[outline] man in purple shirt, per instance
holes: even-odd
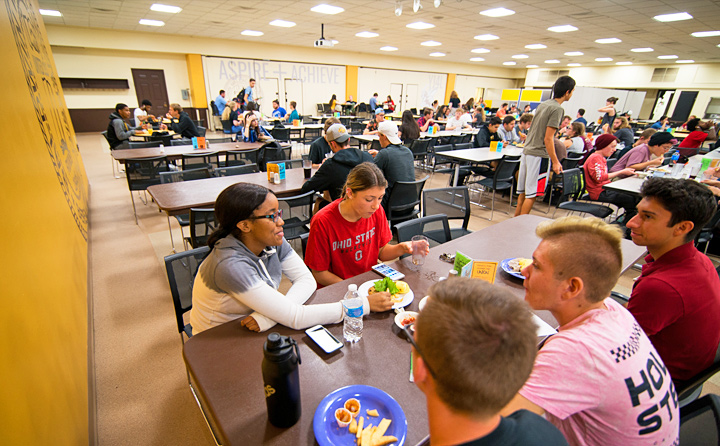
[[[671,149],[675,142],[671,134],[667,132],[658,132],[653,134],[648,143],[639,145],[633,148],[616,162],[614,166],[610,169],[610,173],[618,172],[628,167],[636,170],[642,170],[650,166],[660,166],[663,160],[662,155],[666,152]],[[629,175],[619,175],[620,179]],[[656,159],[651,159],[651,155],[655,155]]]

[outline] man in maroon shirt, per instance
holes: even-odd
[[[711,261],[694,247],[693,240],[717,210],[716,201],[707,187],[692,180],[650,178],[642,185],[642,201],[637,206],[638,214],[627,222],[633,242],[648,249],[641,275],[634,284],[628,308],[650,339],[667,367],[674,381],[688,380],[712,364],[716,360],[720,338],[720,280]]]

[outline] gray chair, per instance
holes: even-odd
[[[225,167],[235,166],[240,165],[249,164],[253,164],[258,165],[258,156],[260,151],[260,147],[256,149],[246,150],[227,151],[226,156]]]
[[[563,198],[567,197],[568,201],[561,202],[557,207],[553,214],[553,218],[557,209],[563,209],[571,212],[588,213],[599,218],[604,219],[613,213],[613,209],[608,206],[583,201],[579,201],[584,191],[582,170],[578,168],[565,170],[562,174],[563,180]]]
[[[420,167],[426,167],[427,163],[428,151],[430,147],[432,142],[432,138],[423,138],[412,141],[408,148],[410,149],[413,154],[415,162],[420,161]]]
[[[451,232],[452,240],[473,232],[467,229],[471,213],[469,188],[466,186],[458,186],[456,187],[451,187],[431,189],[424,190],[422,195],[423,209],[423,216],[442,214],[446,215],[448,220],[461,220],[462,224],[460,228],[451,228]]]
[[[283,210],[284,232],[284,236],[286,240],[298,239],[302,234],[309,233],[309,226],[312,215],[315,191],[310,191],[300,195],[290,197],[278,198],[279,208]]]
[[[184,314],[191,310],[192,306],[192,291],[194,280],[200,265],[209,252],[209,247],[205,246],[203,247],[170,255],[165,257],[164,261],[174,306],[177,326],[181,338],[181,342],[184,343],[186,338],[192,337],[192,326],[184,321]]]
[[[212,177],[212,171],[207,168],[201,168],[199,169],[192,169],[180,171],[170,171],[160,173],[160,179],[162,184],[203,179]],[[187,247],[186,238],[182,229],[190,225],[190,216],[188,212],[183,214],[179,214],[174,216],[180,226],[181,232],[186,249]],[[169,215],[167,215],[168,227],[170,234],[171,244],[173,252],[175,251],[174,239],[172,233],[172,229]]]
[[[161,143],[161,141],[129,141],[128,144],[130,149],[149,148],[159,147]]]
[[[273,128],[271,132],[270,131],[272,137],[277,141],[284,142],[289,142],[290,140],[290,128],[280,128],[276,127],[274,128]]]
[[[116,179],[123,178],[117,174],[121,171],[121,170],[119,162],[111,155],[111,162],[113,174],[113,177]],[[115,150],[110,146],[110,142],[108,139],[107,135],[107,131],[100,132],[108,144],[110,151]]]
[[[284,163],[285,165],[285,169],[302,168],[302,164],[303,160],[301,159],[287,159],[283,160],[271,161],[274,163]]]
[[[558,175],[553,173],[552,178],[547,183],[545,193],[548,197],[548,206],[545,212],[547,215],[553,203],[552,198],[555,192],[562,194],[562,175]],[[575,153],[570,153],[566,158],[561,161],[561,163],[563,170],[567,170],[577,168],[578,164],[583,158],[583,154]]]
[[[304,130],[303,139],[303,143],[306,144],[310,144],[318,138],[322,136],[322,129],[320,128],[307,128]]]
[[[220,167],[219,155],[218,152],[213,152],[209,153],[190,153],[182,154],[182,169],[184,170],[204,168],[211,169]]]
[[[494,210],[494,204],[496,191],[503,190],[510,190],[510,204],[512,207],[513,183],[515,179],[514,175],[519,166],[520,162],[519,156],[504,156],[496,168],[492,178],[487,177],[473,183],[481,186],[492,191],[492,196],[489,221],[492,221]]]
[[[183,138],[179,139],[175,139],[171,140],[171,146],[187,146],[192,145],[192,140],[186,138]]]
[[[680,431],[679,436],[680,444],[684,446],[715,446],[720,445],[720,396],[713,394],[708,394],[703,397],[685,406],[680,408]]]
[[[210,208],[206,209],[196,208],[191,208],[189,216],[189,220],[190,236],[185,238],[185,241],[194,249],[207,246],[207,242],[210,235],[216,228],[214,209]]]
[[[136,209],[134,198],[133,191],[146,191],[148,187],[152,185],[161,184],[160,173],[168,171],[167,156],[132,160],[127,160],[125,164],[125,170],[132,201],[134,215],[136,224],[138,224]],[[140,199],[145,205],[148,201]]]
[[[198,132],[201,137],[205,137],[206,135],[206,131],[207,131],[206,127],[198,126],[197,127]]]
[[[386,216],[392,226],[400,222],[415,218],[420,212],[419,207],[422,190],[429,176],[420,180],[409,182],[398,181],[394,183],[387,202]]]
[[[425,235],[429,240],[430,248],[452,240],[448,219],[445,214],[437,214],[414,219],[399,223],[394,228],[398,241],[401,242],[411,241],[413,236],[418,235]]]
[[[214,175],[218,177],[239,175],[251,173],[255,173],[259,172],[258,164],[249,164],[218,168],[213,170]]]
[[[231,137],[221,137],[219,138],[206,138],[206,142],[211,143],[226,143],[233,142]]]

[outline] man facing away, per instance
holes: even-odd
[[[514,399],[501,413],[508,414],[523,408],[542,414],[562,432],[571,445],[677,445],[679,430],[679,411],[676,393],[669,372],[645,333],[630,313],[608,296],[622,271],[622,232],[617,226],[606,224],[601,219],[570,216],[542,223],[535,230],[541,241],[533,254],[532,264],[523,269],[525,299],[534,310],[549,310],[559,324],[558,333],[548,338],[539,351],[530,377]],[[582,255],[571,255],[583,246]]]
[[[220,90],[218,95],[215,99],[215,104],[219,115],[223,115],[222,114],[227,104],[227,100],[225,98],[226,93],[225,90]]]
[[[518,190],[519,196],[515,216],[529,214],[535,202],[537,193],[537,186],[542,158],[550,158],[552,171],[558,175],[562,173],[562,167],[555,153],[554,136],[563,118],[564,111],[561,104],[571,98],[576,84],[574,79],[569,76],[560,76],[553,86],[553,98],[542,103],[537,107],[532,126],[528,134],[520,164],[518,178]]]
[[[415,181],[414,156],[410,149],[402,145],[402,141],[398,136],[398,127],[396,123],[392,121],[383,121],[378,126],[379,143],[383,149],[379,151],[371,150],[369,152],[374,158],[374,162],[382,171],[388,183],[387,190],[382,200],[382,205],[385,209],[387,214],[387,203],[394,183],[398,181],[403,181],[410,182]]]
[[[711,365],[718,357],[718,347],[720,343],[720,279],[710,259],[695,248],[693,241],[702,228],[717,211],[716,199],[707,187],[692,180],[649,178],[642,186],[642,199],[638,206],[638,214],[626,223],[634,243],[649,250],[641,274],[634,284],[628,308],[650,339],[676,382],[690,379]],[[667,132],[655,133],[652,138]]]
[[[577,113],[575,122],[579,122],[586,126],[587,126],[587,120],[584,118],[585,110],[584,108],[580,108]]]
[[[378,101],[378,94],[379,93],[375,92],[369,101],[369,107],[371,111],[375,111],[378,107],[379,106]]]
[[[426,397],[431,442],[433,446],[455,445],[472,446],[501,446],[567,445],[566,441],[558,430],[543,418],[526,410],[519,410],[504,418],[498,414],[523,384],[531,372],[536,351],[536,329],[528,306],[506,290],[483,281],[467,278],[458,278],[434,284],[428,292],[430,298],[417,319],[415,337],[418,349],[413,349],[413,380]]]

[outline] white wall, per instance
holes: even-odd
[[[467,102],[468,99],[475,96],[477,88],[492,89],[506,89],[515,88],[518,84],[518,80],[505,78],[496,78],[480,76],[456,75],[455,90],[463,103]],[[485,93],[484,98],[487,99],[495,99],[489,97]],[[492,106],[496,106],[494,102]]]
[[[406,108],[420,108],[431,105],[435,99],[443,104],[447,80],[447,74],[441,73],[421,72],[367,68],[359,68],[358,73],[358,96],[357,101],[368,103],[373,94],[378,92],[378,102],[384,102],[390,93],[391,84],[403,84],[403,95],[410,91],[410,97]],[[400,98],[393,98],[394,102],[398,104]],[[417,94],[412,93],[417,90]]]
[[[116,103],[126,103],[132,109],[138,106],[131,68],[148,69],[159,69],[164,71],[168,95],[169,103],[178,103],[184,107],[192,107],[190,100],[182,100],[181,90],[190,88],[185,55],[177,54],[83,48],[51,47],[59,77],[82,78],[128,78],[129,90],[65,90],[64,94],[68,109],[97,108],[114,108]]]

